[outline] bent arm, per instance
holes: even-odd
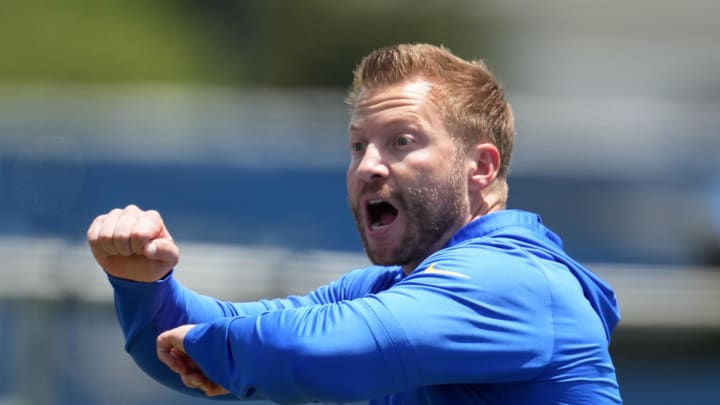
[[[172,272],[162,279],[155,282],[137,282],[108,276],[114,290],[115,306],[119,322],[125,337],[125,348],[140,368],[157,381],[173,389],[200,396],[199,391],[187,388],[175,374],[159,361],[156,354],[156,341],[158,334],[181,325],[206,323],[230,317],[251,317],[262,313],[294,308],[331,303],[362,296],[372,290],[383,289],[397,277],[398,269],[373,267],[353,271],[327,285],[321,287],[305,296],[291,296],[286,298],[243,303],[230,303],[199,294],[185,287],[174,278]],[[361,277],[364,282],[360,283],[352,281]]]
[[[550,321],[548,298],[543,290],[533,292],[526,289],[534,280],[516,287],[502,282],[485,284],[436,273],[423,273],[410,276],[389,290],[349,301],[275,311],[252,316],[228,318],[196,326],[188,332],[184,342],[185,349],[208,377],[243,399],[257,392],[277,402],[296,403],[315,400],[346,401],[369,399],[428,385],[476,382],[529,378],[547,364],[552,345]],[[523,294],[514,295],[508,288],[515,288]]]
[[[230,303],[199,294],[185,287],[173,277],[172,273],[157,282],[143,283],[108,276],[114,291],[116,313],[125,338],[125,349],[141,369],[154,379],[170,388],[194,395],[203,395],[198,391],[187,388],[178,377],[159,361],[156,354],[156,339],[159,334],[169,329],[186,324],[209,322],[228,317],[250,316],[269,311],[315,304],[327,295],[319,291],[302,297],[296,296],[281,299],[242,303]]]

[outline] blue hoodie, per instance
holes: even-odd
[[[222,399],[267,398],[280,403],[299,403],[317,400],[343,402],[369,399],[371,404],[614,404],[622,403],[613,364],[608,351],[610,336],[620,317],[612,288],[563,252],[560,239],[543,225],[537,214],[507,209],[481,217],[459,230],[442,250],[435,252],[406,277],[400,268],[375,266],[353,271],[305,296],[238,304],[219,301],[193,293],[170,276],[156,283],[137,283],[113,278],[118,316],[126,338],[126,349],[147,373],[168,386],[190,392],[155,356],[155,338],[162,330],[188,323],[199,324],[186,335],[184,347],[209,378],[233,393]]]

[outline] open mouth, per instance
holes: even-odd
[[[393,205],[382,199],[368,201],[366,208],[369,225],[370,229],[374,231],[382,230],[394,222],[398,215],[398,210]]]

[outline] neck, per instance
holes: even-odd
[[[469,221],[459,223],[455,226],[447,230],[428,250],[429,253],[425,256],[421,258],[415,260],[409,263],[402,265],[403,272],[408,275],[417,268],[420,263],[435,252],[443,248],[448,242],[455,233],[469,222]]]
[[[432,246],[428,255],[412,262],[402,265],[403,272],[408,275],[417,268],[417,266],[431,254],[443,248],[448,242],[454,234],[467,224],[487,214],[504,209],[504,205],[498,200],[497,202],[490,204],[483,205],[473,212],[470,213],[466,219],[450,229]]]
[[[465,220],[460,222],[454,227],[450,229],[432,246],[428,255],[412,262],[402,265],[403,272],[408,275],[417,268],[417,266],[431,254],[443,248],[454,234],[460,229],[469,223],[487,214],[505,209],[505,200],[500,197],[499,193],[488,190],[489,191],[479,196],[475,202],[471,202],[470,210]]]
[[[474,204],[471,203],[471,211],[468,220],[464,223],[466,224],[490,213],[502,210],[506,208],[505,199],[503,198],[496,192],[490,191],[479,196]]]

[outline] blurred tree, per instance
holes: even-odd
[[[0,63],[0,81],[118,82],[177,81],[192,81],[201,80],[221,71],[208,62],[206,46],[212,39],[204,34],[197,21],[173,1],[161,0],[151,2],[115,0],[5,0],[0,15],[0,49],[4,50]]]
[[[132,82],[188,82],[269,86],[347,86],[350,81],[350,72],[362,55],[377,47],[399,42],[429,42],[445,45],[463,56],[476,56],[489,28],[482,26],[466,12],[471,2],[460,0],[420,3],[408,0],[355,2],[327,0],[308,0],[300,2],[219,0],[209,2],[197,0],[172,1],[160,0],[151,2],[114,0],[5,0],[0,20],[0,48],[4,50],[0,70],[0,81]]]
[[[320,85],[325,86],[347,86],[351,80],[350,72],[360,58],[374,48],[400,42],[430,42],[443,44],[460,53],[468,48],[469,33],[477,32],[475,22],[467,17],[465,3],[456,1],[420,3],[412,1],[384,1],[374,0],[359,2],[324,0],[308,0],[301,2],[261,1],[243,1],[224,0],[215,2],[209,8],[206,1],[189,0],[196,10],[213,30],[219,43],[224,43],[223,49],[229,50],[227,62],[241,68],[238,77],[253,83],[286,86]]]

